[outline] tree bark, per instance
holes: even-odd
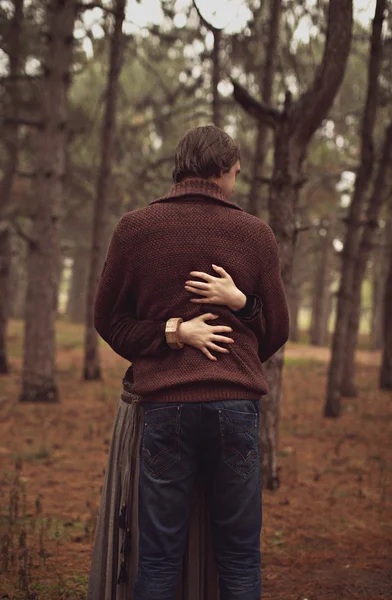
[[[59,244],[59,230],[62,206],[68,111],[67,93],[69,85],[73,46],[73,32],[77,9],[77,2],[73,0],[51,0],[47,5],[46,23],[47,27],[47,43],[43,78],[41,82],[41,96],[42,126],[36,133],[36,166],[34,206],[27,261],[27,290],[25,320],[24,357],[22,382],[21,401],[55,402],[59,400],[55,374],[55,326],[58,290]]]
[[[125,8],[126,0],[115,0],[115,16],[114,27],[110,47],[110,61],[106,93],[106,102],[101,141],[101,162],[97,180],[97,185],[94,206],[92,241],[89,275],[86,299],[86,320],[84,365],[83,376],[85,380],[93,380],[102,379],[98,345],[98,337],[94,325],[93,307],[97,287],[105,256],[107,235],[108,198],[109,194],[113,153],[115,136],[116,110],[119,86],[119,80],[123,59],[123,51],[124,39],[122,28],[125,16]]]
[[[8,374],[9,370],[6,345],[7,335],[7,328],[9,305],[8,303],[9,299],[10,270],[11,258],[10,233],[10,228],[8,224],[3,222],[3,225],[0,221],[0,287],[1,291],[0,312],[0,375],[4,374]]]
[[[273,84],[276,62],[279,37],[279,30],[282,4],[282,0],[269,0],[269,35],[266,50],[266,56],[264,66],[261,75],[260,88],[262,92],[262,101],[269,105],[271,102],[273,94]],[[259,217],[266,207],[262,206],[262,197],[260,193],[261,185],[260,179],[263,175],[265,159],[266,158],[269,129],[264,121],[259,121],[255,148],[251,186],[248,201],[248,212]]]
[[[392,313],[391,309],[392,303],[392,243],[389,239],[389,268],[385,286],[383,320],[383,346],[381,367],[380,374],[380,388],[386,390],[392,390]],[[388,228],[392,231],[392,226]]]
[[[315,277],[313,289],[312,317],[310,341],[312,345],[318,346],[322,346],[326,344],[329,315],[328,307],[330,303],[329,276],[329,259],[332,246],[333,227],[329,224],[326,228],[326,235],[320,235],[320,262],[316,267]]]
[[[254,100],[243,88],[234,82],[234,97],[251,115],[270,124],[275,130],[274,168],[270,188],[269,203],[270,223],[279,244],[282,276],[288,295],[290,291],[294,253],[297,232],[295,221],[300,187],[304,181],[302,167],[308,145],[312,137],[329,110],[343,79],[351,43],[352,27],[352,0],[330,0],[329,8],[327,34],[323,58],[312,85],[294,104],[291,95],[287,92],[283,113]],[[282,349],[264,365],[270,391],[267,399],[263,398],[261,403],[262,419],[262,427],[267,429],[260,434],[270,451],[275,452],[277,447],[280,403],[284,350]],[[276,489],[279,485],[276,454],[264,456],[264,481],[270,489]]]
[[[290,295],[288,299],[290,318],[290,332],[289,337],[290,341],[294,342],[298,342],[299,336],[299,331],[298,324],[300,305],[300,286],[296,285],[291,285]]]
[[[361,310],[361,297],[362,285],[369,257],[372,250],[380,212],[386,196],[387,179],[392,166],[392,123],[387,129],[378,170],[374,185],[373,192],[369,201],[366,216],[354,269],[352,292],[352,309],[349,315],[345,356],[344,375],[341,388],[342,395],[348,397],[357,397],[357,391],[355,383],[355,354],[358,338]]]
[[[324,335],[322,345],[326,346],[329,345],[329,325],[332,311],[334,294],[328,289],[326,296],[326,308],[323,321],[323,333]]]
[[[18,102],[17,77],[19,73],[22,60],[21,55],[21,35],[23,19],[23,0],[14,0],[14,10],[9,33],[9,79],[5,84],[4,112],[7,118],[11,118],[14,122],[7,126],[3,142],[7,151],[0,187],[0,285],[1,292],[0,297],[0,374],[7,374],[9,370],[6,346],[7,329],[10,301],[11,245],[11,232],[7,217],[7,210],[11,201],[12,187],[18,163],[19,141],[19,126],[16,121],[18,114]]]
[[[197,4],[197,0],[193,0],[193,5],[201,22],[213,35],[214,43],[211,56],[212,68],[211,81],[212,79],[212,92],[213,100],[212,105],[213,119],[213,123],[216,127],[223,128],[222,105],[218,87],[221,80],[221,53],[222,31],[221,29],[215,27],[204,18]]]
[[[222,128],[223,122],[221,108],[221,101],[219,91],[219,84],[221,80],[221,63],[220,59],[221,53],[221,45],[222,33],[220,29],[212,28],[214,43],[212,54],[212,82],[213,104],[213,122],[216,127]]]
[[[385,284],[387,277],[387,252],[383,246],[387,247],[388,240],[386,236],[387,228],[386,228],[379,237],[379,242],[382,248],[377,248],[373,254],[372,277],[372,302],[371,325],[370,341],[372,350],[381,350],[383,343],[383,318],[384,302]]]
[[[373,170],[374,159],[373,138],[379,92],[379,75],[382,56],[382,30],[385,7],[385,0],[377,0],[376,10],[373,23],[368,71],[368,85],[366,101],[362,124],[361,141],[361,157],[356,179],[354,191],[350,206],[342,258],[342,272],[337,305],[337,315],[333,337],[331,358],[329,366],[326,399],[323,413],[327,417],[335,418],[340,415],[341,405],[341,391],[350,312],[353,308],[352,301],[352,290],[354,282],[354,272],[356,259],[359,248],[361,217],[362,208]]]
[[[87,283],[89,271],[89,255],[85,248],[77,248],[74,253],[74,260],[72,268],[71,282],[68,299],[66,313],[72,323],[85,323],[86,298],[87,288]]]
[[[8,314],[10,318],[19,319],[23,319],[25,310],[26,286],[26,276],[27,250],[25,241],[20,239],[11,229],[11,261],[10,284],[10,295],[9,310]]]

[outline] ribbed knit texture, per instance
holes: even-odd
[[[124,214],[115,229],[96,296],[95,311],[95,325],[98,332],[118,354],[132,362],[136,393],[145,401],[164,402],[196,402],[226,399],[256,399],[267,392],[267,385],[261,365],[287,341],[289,322],[287,304],[280,273],[277,244],[272,231],[265,222],[247,213],[226,199],[218,185],[204,180],[189,180],[174,186],[168,195],[143,208]],[[222,266],[233,278],[238,288],[246,294],[254,294],[261,299],[262,309],[256,318],[244,321],[240,319],[227,308],[213,305],[196,305],[190,302],[191,295],[183,288],[192,270],[204,271],[216,276],[211,264]],[[216,354],[218,361],[210,361],[197,349],[187,346],[183,350],[173,351],[166,346],[164,339],[165,322],[171,317],[181,317],[186,320],[207,312],[217,314],[220,318],[210,323],[233,327],[233,340],[229,354]]]

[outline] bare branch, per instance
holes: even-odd
[[[220,31],[221,31],[221,29],[214,26],[205,19],[201,13],[201,12],[197,4],[196,0],[193,0],[193,5],[196,11],[201,22],[206,28],[214,33]]]
[[[259,121],[263,122],[268,126],[275,129],[282,116],[280,111],[261,102],[252,97],[247,90],[231,78],[231,81],[234,89],[233,93],[235,101],[249,114],[254,117]]]
[[[315,228],[315,225],[311,224],[309,225],[297,226],[295,229],[296,234],[311,230]]]
[[[329,9],[327,34],[323,59],[312,85],[299,99],[293,110],[293,120],[296,124],[296,136],[301,140],[302,144],[306,145],[317,129],[322,119],[327,115],[343,79],[345,71],[347,57],[350,51],[352,32],[353,11],[352,0],[330,0]]]
[[[27,243],[30,249],[36,249],[37,245],[36,241],[32,238],[20,227],[19,223],[15,220],[16,221],[11,221],[11,225],[17,235],[23,240]]]
[[[19,118],[5,117],[2,120],[1,118],[2,124],[7,125],[23,125],[31,127],[42,128],[44,122],[40,121],[33,121],[28,119],[17,117]]]
[[[266,185],[270,186],[272,183],[272,179],[264,176],[256,176],[256,181],[265,185]]]
[[[36,178],[37,174],[34,172],[27,172],[17,171],[15,174],[19,177],[21,178],[25,178],[32,179]]]
[[[18,74],[11,75],[12,74],[8,75],[0,76],[0,83],[4,84],[4,83],[16,81],[34,81],[38,79],[41,79],[41,75]]]

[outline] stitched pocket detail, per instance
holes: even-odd
[[[180,460],[180,447],[179,442],[181,415],[181,407],[175,406],[160,408],[145,412],[144,417],[144,427],[142,441],[142,460],[144,469],[153,477],[158,477],[170,468]]]
[[[225,409],[219,410],[219,417],[222,447],[222,459],[225,464],[245,480],[249,477],[259,463],[260,446],[259,441],[259,415],[252,412],[247,413]]]

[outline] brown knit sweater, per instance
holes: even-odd
[[[95,327],[104,340],[121,356],[132,362],[136,393],[142,396],[144,401],[179,402],[195,402],[225,399],[257,399],[268,391],[261,363],[268,359],[287,341],[289,322],[286,299],[280,274],[277,243],[270,227],[263,221],[246,213],[239,207],[229,202],[216,184],[203,180],[189,180],[174,186],[168,195],[143,208],[124,214],[115,229],[99,284],[95,304]],[[231,275],[238,288],[246,294],[253,294],[261,298],[262,308],[252,319],[241,319],[226,307],[211,305],[195,305],[189,301],[191,296],[183,287],[193,269],[216,275],[211,264],[220,265]],[[220,317],[210,324],[224,324],[233,328],[233,340],[229,354],[219,354],[217,361],[210,361],[199,350],[188,346],[178,351],[170,350],[165,343],[165,323],[171,317],[193,318],[201,313],[212,312]]]

